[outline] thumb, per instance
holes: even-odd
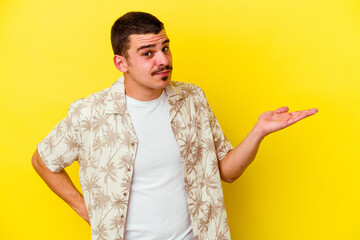
[[[286,106],[282,107],[281,107],[275,110],[274,112],[277,113],[282,113],[290,111],[288,110],[290,109]]]

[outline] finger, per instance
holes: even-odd
[[[305,110],[303,111],[299,111],[293,112],[291,113],[292,117],[288,122],[289,125],[293,124],[303,119],[312,115],[313,115],[318,112],[318,109],[314,108],[314,109]]]
[[[302,114],[303,114],[303,113],[307,115],[312,115],[318,112],[318,109],[317,108],[314,108],[305,110],[299,111],[295,111]]]
[[[319,110],[316,108],[311,108],[313,109],[309,109],[311,115],[312,115],[318,112]]]
[[[281,107],[275,110],[274,112],[277,113],[283,113],[289,111],[289,108],[286,106],[282,107]]]

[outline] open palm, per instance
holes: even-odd
[[[301,111],[288,112],[289,108],[285,106],[277,109],[274,111],[268,111],[261,114],[257,123],[258,127],[260,127],[264,133],[266,135],[276,131],[280,130],[289,126],[309,116],[313,115],[319,111],[315,108]]]

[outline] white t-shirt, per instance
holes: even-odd
[[[126,96],[126,103],[138,141],[138,145],[134,167],[134,173],[132,181],[125,234],[125,240],[139,240],[143,239],[150,240],[188,240],[193,239],[193,235],[186,197],[185,193],[180,152],[171,128],[169,116],[169,108],[168,99],[164,90],[160,97],[154,100],[148,101],[140,101]]]

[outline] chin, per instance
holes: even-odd
[[[162,85],[161,83],[162,87],[163,88],[164,88],[168,86],[168,84],[169,86],[171,81],[168,79],[165,80],[162,80]]]
[[[165,86],[165,87],[169,85],[171,81],[171,76],[164,76],[160,78],[159,77],[160,83],[160,84]]]

